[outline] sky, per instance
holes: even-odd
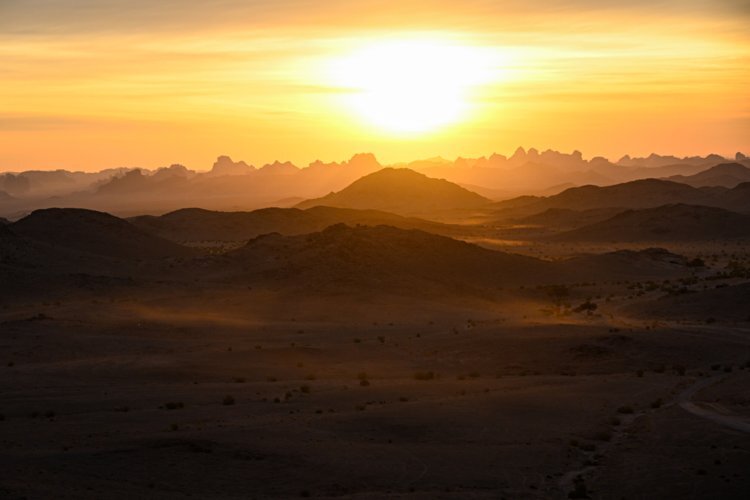
[[[281,159],[304,165],[316,160],[341,161],[358,152],[373,152],[384,164],[440,156],[447,158],[510,154],[519,146],[583,152],[585,157],[660,154],[692,155],[750,153],[750,0],[546,0],[540,1],[434,0],[364,1],[261,0],[0,0],[0,170],[55,169],[95,170],[121,166],[157,167],[177,163],[199,170],[208,169],[219,154],[259,165]]]

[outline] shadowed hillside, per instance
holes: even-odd
[[[655,241],[697,241],[725,239],[750,238],[750,216],[732,212],[718,208],[701,206],[677,204],[641,210],[628,210],[609,219],[557,235],[552,239],[560,241],[623,242]]]
[[[750,182],[750,168],[738,163],[724,163],[713,167],[694,175],[678,175],[670,177],[667,180],[678,182],[690,185],[694,187],[717,186],[721,186],[729,188],[733,188],[744,182]]]
[[[563,228],[575,228],[605,220],[623,211],[624,209],[613,207],[611,208],[601,208],[585,210],[575,210],[559,208],[552,208],[539,213],[517,219],[514,223],[526,225],[537,225],[546,227]]]
[[[296,209],[271,208],[261,209],[250,212],[222,212],[199,209],[183,209],[160,216],[141,216],[128,219],[132,223],[145,231],[176,242],[216,241],[225,242],[247,240],[263,234],[275,232],[286,235],[310,233],[322,230],[331,225],[339,223],[370,225],[379,225],[384,224],[405,229],[419,229],[435,233],[447,234],[458,229],[451,226],[413,218],[409,218],[374,210],[358,210],[319,206],[304,210]]]
[[[345,208],[382,210],[405,215],[425,214],[458,209],[473,209],[486,206],[490,200],[450,182],[440,179],[434,179],[408,169],[399,169],[387,168],[359,179],[343,190],[317,199],[308,200],[298,204],[296,208],[308,208],[316,206],[327,206]]]
[[[192,250],[144,232],[126,221],[105,213],[81,209],[45,209],[36,211],[9,226],[14,233],[54,246],[105,256],[134,259],[142,259],[187,256],[192,254]]]
[[[656,299],[637,303],[627,308],[627,312],[636,316],[646,318],[654,318],[678,320],[718,321],[750,321],[750,283],[745,283],[708,289],[690,293],[662,296]]]
[[[663,205],[674,204],[699,205],[717,207],[739,212],[750,212],[750,183],[740,184],[733,189],[717,188],[696,188],[688,185],[670,181],[655,179],[646,179],[604,187],[586,186],[568,189],[559,194],[544,198],[526,196],[494,204],[499,209],[496,213],[497,217],[506,219],[523,217],[541,213],[549,209],[588,210],[609,208],[636,209],[655,208]]]

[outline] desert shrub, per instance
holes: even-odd
[[[307,394],[309,394],[311,391],[311,387],[308,385],[304,385],[300,386],[300,392]]]
[[[229,395],[228,395],[224,397],[222,401],[222,404],[226,406],[233,405],[235,404],[235,399],[233,396]]]
[[[435,376],[434,372],[430,371],[426,371],[428,372],[416,372],[414,375],[414,379],[424,381],[428,380],[432,380],[436,377]]]
[[[589,314],[593,313],[598,307],[598,305],[589,299],[588,299],[583,303],[574,308],[574,312],[579,312],[577,313],[585,312]]]
[[[723,371],[726,373],[731,373],[733,369],[731,365],[725,365]]]
[[[686,367],[682,365],[673,365],[673,369],[677,375],[678,374],[680,376],[684,376],[686,372]]]
[[[642,378],[644,375],[644,370],[642,369],[638,369],[636,373],[637,377]]]
[[[118,407],[115,407],[114,410],[116,412],[127,412],[129,411],[129,407],[127,406],[122,406]]]
[[[651,408],[656,409],[661,407],[663,403],[662,399],[661,398],[657,398],[659,399],[654,400],[650,405]]]
[[[243,377],[235,377],[234,380],[235,383],[245,383],[246,381],[247,380]]]
[[[305,379],[308,380],[313,381],[311,380],[316,380],[316,376],[313,374],[309,374],[307,375],[306,375]]]
[[[621,406],[617,408],[617,412],[621,414],[633,414],[634,412],[633,408],[629,406]]]
[[[362,386],[369,386],[370,384],[370,382],[366,379],[362,379],[359,381],[359,385]]]
[[[182,402],[168,402],[164,404],[164,408],[168,410],[173,410],[180,409],[184,408],[184,403]]]
[[[619,426],[621,423],[620,417],[614,416],[609,419],[609,424],[613,426]]]
[[[399,401],[402,402],[408,402],[409,400],[409,398],[407,397],[399,397]]]

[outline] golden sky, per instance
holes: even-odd
[[[584,151],[584,156],[646,155],[652,152],[683,155],[750,151],[750,0],[651,0],[443,1],[439,0],[353,1],[274,0],[239,1],[147,0],[0,0],[0,170],[55,168],[90,170],[119,166],[157,167],[175,163],[206,170],[220,153],[258,165],[278,159],[304,165],[316,159],[341,161],[357,152],[374,152],[383,163],[438,156],[451,157],[511,153],[518,146]]]

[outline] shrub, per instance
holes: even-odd
[[[633,408],[629,406],[619,406],[621,407],[617,408],[617,412],[621,414],[633,414],[634,412]]]
[[[233,396],[229,395],[228,395],[224,397],[222,401],[222,404],[226,406],[233,405],[235,404],[235,399]]]
[[[362,386],[369,386],[370,384],[370,382],[366,379],[362,379],[359,381],[359,385]]]
[[[432,380],[436,377],[435,376],[434,372],[430,371],[426,371],[428,372],[416,372],[414,375],[414,379],[424,381],[428,380]]]
[[[308,385],[302,385],[301,387],[300,385],[300,390],[302,393],[309,394],[311,391],[311,387]]]
[[[184,404],[181,402],[169,402],[165,403],[164,408],[168,410],[173,410],[180,409],[184,408]]]
[[[662,399],[661,398],[657,398],[659,399],[654,400],[650,405],[651,408],[656,409],[661,407],[663,403]]]

